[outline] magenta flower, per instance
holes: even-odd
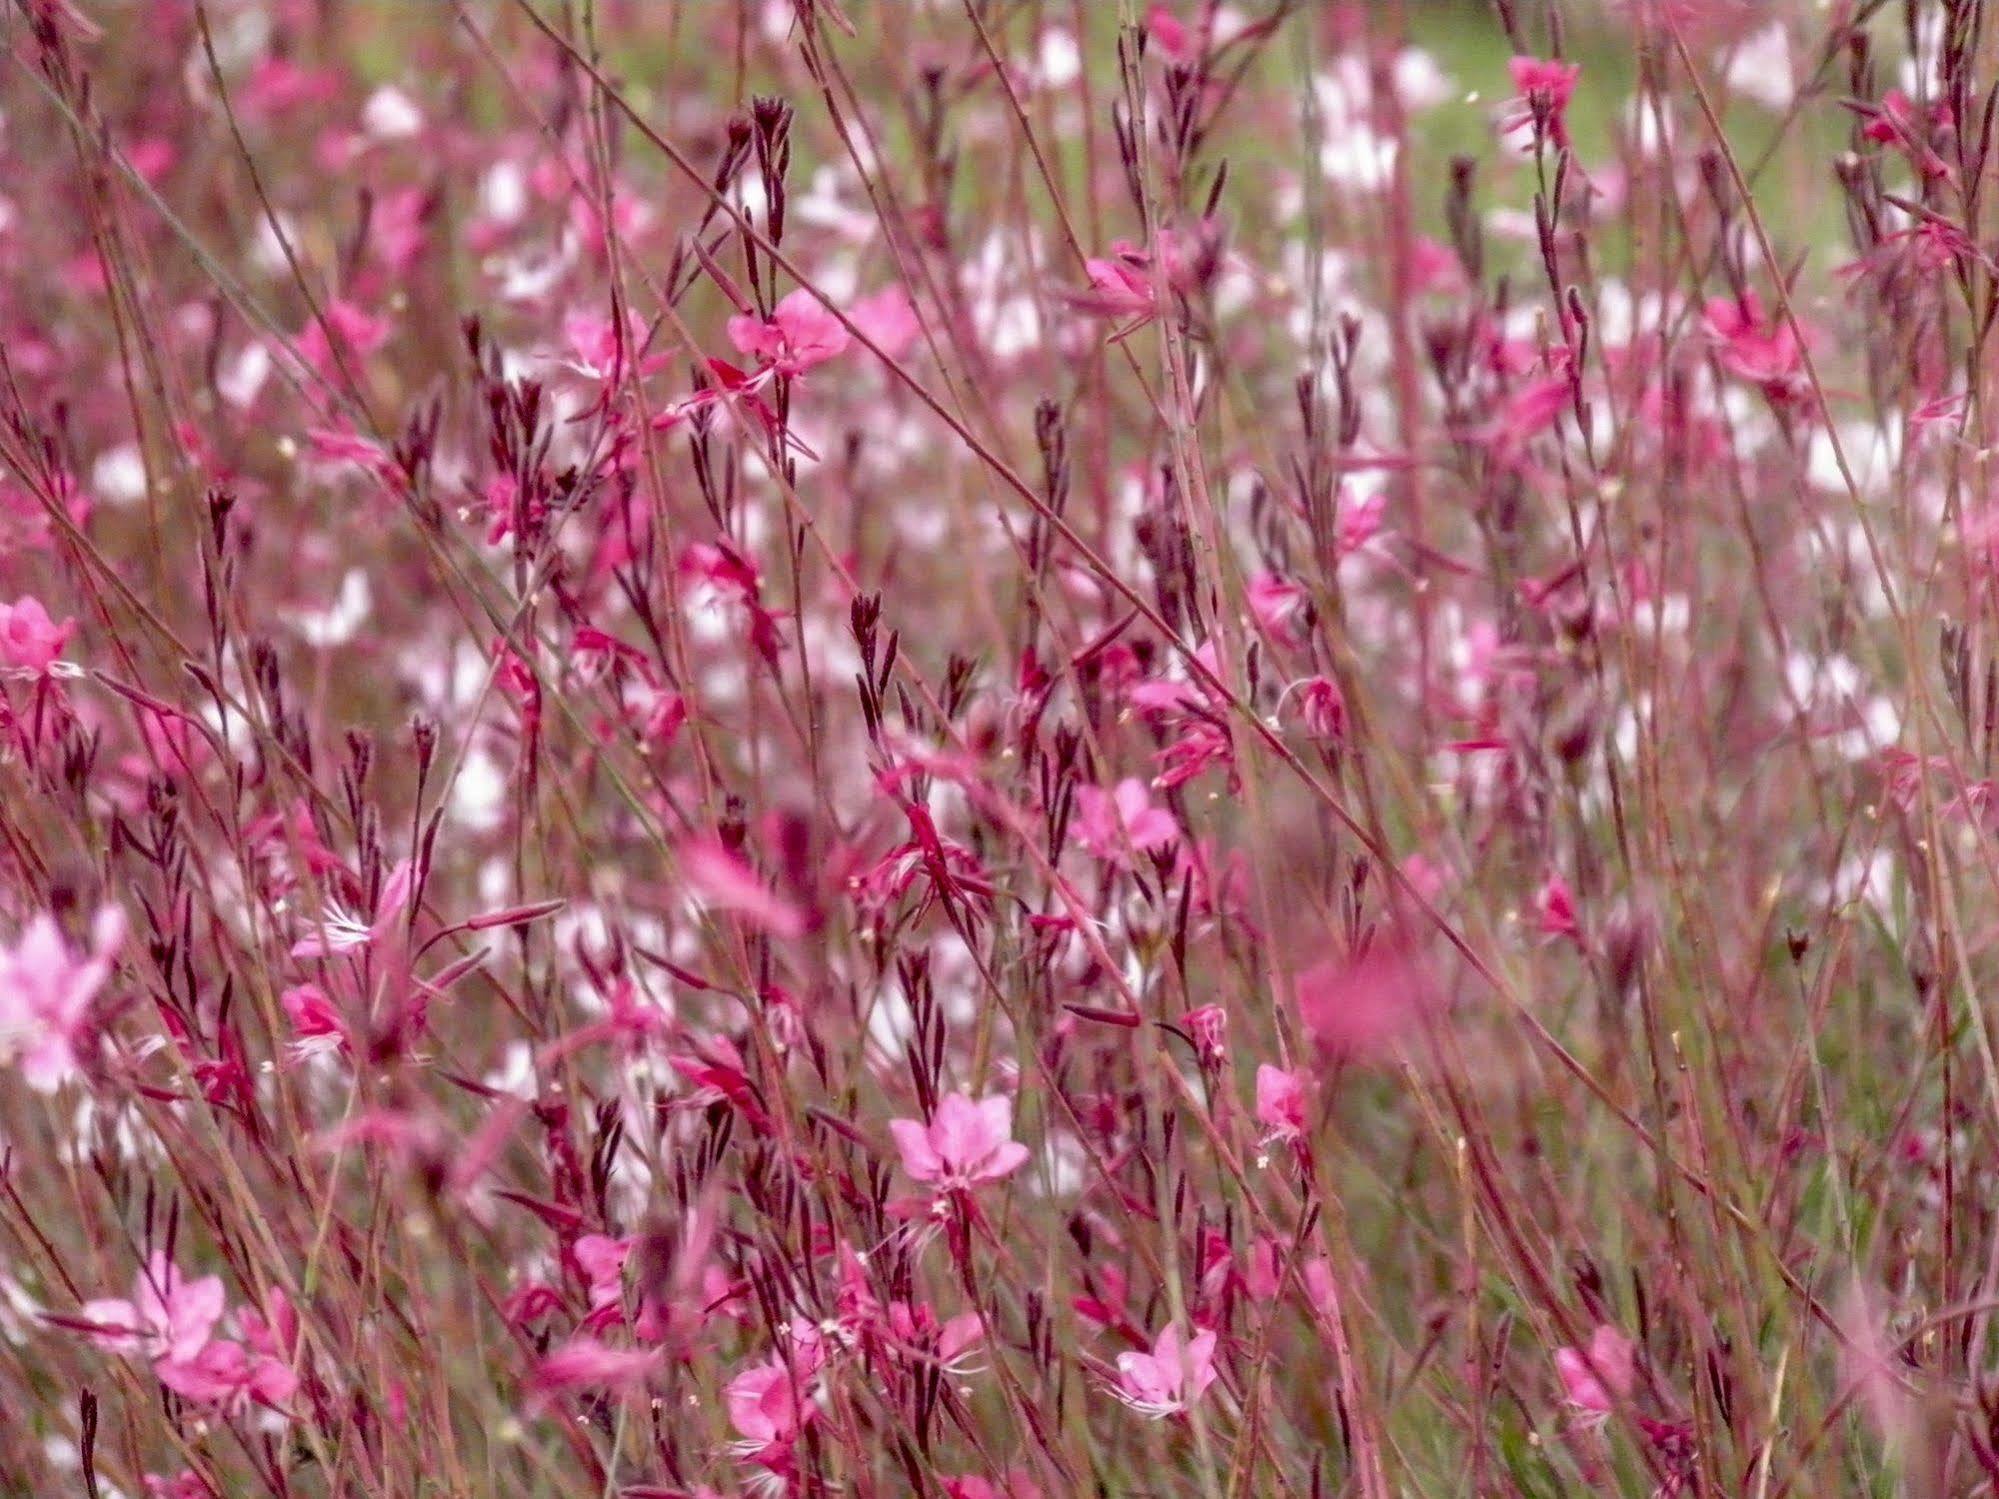
[[[1596,1327],[1585,1351],[1569,1347],[1558,1348],[1554,1357],[1567,1401],[1582,1411],[1597,1416],[1609,1413],[1615,1401],[1629,1399],[1635,1380],[1635,1344],[1616,1328],[1607,1324]]]
[[[1343,743],[1347,735],[1348,717],[1344,696],[1336,682],[1324,676],[1312,676],[1293,685],[1298,697],[1300,713],[1309,732],[1329,746]]]
[[[1152,1420],[1185,1413],[1215,1381],[1214,1353],[1218,1336],[1211,1330],[1200,1331],[1184,1341],[1178,1322],[1167,1324],[1156,1337],[1150,1352],[1126,1352],[1117,1358],[1118,1377],[1110,1392],[1127,1406]]]
[[[1266,1129],[1265,1142],[1303,1139],[1305,1123],[1305,1093],[1302,1080],[1294,1073],[1264,1063],[1258,1067],[1255,1082],[1256,1094],[1255,1117]]]
[[[788,899],[765,886],[745,860],[715,837],[689,839],[680,849],[681,872],[686,885],[710,910],[736,913],[750,926],[782,938],[794,938],[806,931],[807,915]]]
[[[1108,317],[1150,317],[1156,301],[1152,279],[1137,251],[1132,251],[1114,258],[1091,257],[1085,262],[1092,289],[1077,300],[1089,310]]]
[[[1259,626],[1277,643],[1289,649],[1299,649],[1305,641],[1305,626],[1309,613],[1309,600],[1305,590],[1296,583],[1273,573],[1266,572],[1257,575],[1249,584],[1247,592],[1248,605]]]
[[[79,1322],[95,1343],[127,1356],[148,1360],[161,1384],[189,1401],[238,1411],[254,1401],[275,1408],[285,1406],[300,1386],[294,1365],[298,1324],[287,1299],[274,1292],[269,1318],[247,1309],[238,1316],[243,1342],[214,1336],[225,1309],[226,1293],[219,1276],[188,1280],[164,1254],[155,1252],[136,1279],[131,1299],[95,1299],[82,1306]]]
[[[608,1311],[614,1314],[622,1303],[624,1291],[624,1268],[633,1248],[630,1238],[614,1238],[599,1234],[587,1234],[578,1238],[572,1247],[573,1257],[588,1286],[588,1299],[594,1315]]]
[[[1729,372],[1759,385],[1774,398],[1793,393],[1803,378],[1803,351],[1794,328],[1787,318],[1766,313],[1756,293],[1746,292],[1739,298],[1717,298],[1707,304],[1704,321],[1707,330],[1717,344],[1717,359]]]
[[[724,1389],[724,1402],[732,1425],[741,1437],[732,1450],[780,1471],[788,1464],[790,1450],[816,1412],[812,1400],[824,1352],[816,1338],[794,1336],[792,1357],[774,1356],[736,1375]]]
[[[212,1339],[191,1357],[163,1359],[155,1363],[155,1372],[162,1384],[189,1401],[240,1410],[253,1402],[277,1408],[285,1405],[298,1390],[299,1380],[286,1361],[254,1352],[235,1340]]]
[[[110,974],[112,958],[125,930],[121,911],[107,906],[94,923],[91,953],[80,957],[70,951],[49,915],[36,916],[12,948],[0,948],[0,1061],[16,1060],[26,1083],[38,1092],[51,1092],[77,1071],[76,1046],[88,1020],[96,994]]]
[[[338,376],[341,369],[339,350],[345,350],[351,358],[363,359],[379,350],[388,340],[391,330],[388,320],[346,300],[336,299],[327,303],[321,315],[313,319],[299,334],[296,341],[299,354],[312,369],[330,378]]]
[[[315,929],[294,943],[290,955],[296,958],[325,958],[365,947],[389,934],[409,904],[414,882],[412,861],[406,859],[398,862],[386,878],[372,913],[364,917],[330,901]]]
[[[1012,1103],[1005,1095],[995,1095],[976,1102],[959,1092],[941,1098],[928,1126],[911,1119],[891,1120],[890,1127],[907,1173],[917,1181],[932,1184],[937,1192],[969,1191],[984,1182],[1000,1180],[1015,1171],[1029,1158],[1027,1148],[1011,1139]]]
[[[95,1325],[90,1335],[99,1344],[120,1353],[155,1360],[192,1360],[208,1342],[225,1306],[225,1290],[219,1277],[210,1275],[190,1282],[164,1254],[155,1252],[136,1278],[131,1299],[101,1299],[87,1302],[80,1313],[84,1321]]]
[[[38,675],[46,675],[60,656],[75,630],[74,619],[66,619],[59,625],[53,622],[40,601],[30,596],[25,596],[10,604],[0,604],[0,663],[9,668]]]
[[[1535,898],[1536,925],[1543,936],[1571,941],[1580,949],[1585,945],[1577,918],[1570,887],[1560,874],[1551,872],[1544,881]]]
[[[551,1350],[536,1365],[531,1380],[536,1391],[545,1396],[577,1389],[610,1388],[640,1384],[661,1361],[660,1350],[619,1349],[588,1335],[579,1335]]]
[[[1310,1033],[1325,1052],[1354,1059],[1376,1059],[1393,1052],[1426,1015],[1440,1009],[1440,997],[1426,969],[1408,952],[1389,942],[1378,942],[1358,959],[1347,963],[1329,958],[1299,971],[1293,979],[1300,1016]]]
[[[1210,1004],[1188,1011],[1184,1018],[1185,1026],[1194,1043],[1197,1055],[1204,1066],[1220,1067],[1227,1059],[1227,1012],[1221,1005]]]
[[[1510,59],[1509,70],[1518,98],[1514,109],[1504,120],[1504,129],[1510,134],[1533,126],[1543,130],[1557,148],[1566,148],[1571,144],[1566,122],[1566,112],[1581,71],[1581,64],[1566,64],[1558,60],[1542,60],[1522,56]]]
[[[347,1022],[339,1007],[318,985],[309,983],[285,989],[280,996],[280,1004],[293,1026],[294,1036],[287,1046],[287,1054],[295,1060],[315,1056],[347,1051],[350,1045]]]
[[[901,285],[891,285],[853,303],[850,316],[855,325],[888,358],[899,359],[913,348],[921,337],[921,325],[907,291]]]
[[[845,352],[851,340],[846,327],[816,296],[800,287],[779,301],[768,320],[742,314],[728,319],[728,337],[740,352],[754,357],[778,374],[797,376]]]
[[[1077,788],[1076,837],[1096,857],[1115,863],[1124,863],[1129,857],[1126,846],[1143,851],[1169,847],[1178,840],[1179,827],[1169,811],[1154,806],[1145,784],[1135,777],[1127,777],[1110,790],[1088,786]]]

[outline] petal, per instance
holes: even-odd
[[[1030,1153],[1027,1147],[1017,1142],[1008,1141],[995,1148],[986,1158],[981,1167],[980,1174],[985,1179],[996,1180],[1012,1174],[1029,1159]]]
[[[929,1133],[922,1124],[910,1119],[897,1119],[890,1122],[889,1128],[901,1155],[904,1168],[908,1175],[917,1181],[932,1181],[942,1174],[943,1165],[930,1143]]]
[[[940,1100],[930,1126],[930,1142],[938,1157],[950,1167],[960,1167],[972,1164],[981,1158],[988,1148],[984,1136],[984,1121],[977,1107],[961,1094],[953,1093]]]
[[[1012,1135],[1013,1101],[1005,1094],[996,1094],[982,1100],[976,1105],[988,1144],[1010,1141]]]

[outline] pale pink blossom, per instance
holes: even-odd
[[[1087,786],[1077,788],[1075,830],[1077,838],[1090,853],[1112,863],[1124,863],[1129,857],[1127,847],[1143,851],[1168,848],[1179,839],[1179,827],[1168,810],[1154,806],[1144,782],[1128,776],[1111,789]]]
[[[921,336],[921,326],[908,292],[901,285],[891,285],[854,302],[850,314],[853,324],[889,359],[899,359],[914,348]]]
[[[572,1248],[572,1254],[587,1283],[590,1304],[595,1309],[616,1305],[622,1300],[624,1268],[632,1249],[630,1238],[614,1238],[599,1234],[587,1234],[578,1238]]]
[[[150,1362],[162,1385],[189,1401],[240,1412],[254,1402],[280,1409],[294,1396],[300,1383],[294,1368],[298,1334],[296,1317],[281,1292],[273,1292],[269,1319],[247,1308],[236,1318],[242,1341],[215,1336],[227,1301],[222,1281],[213,1275],[189,1281],[163,1253],[154,1253],[136,1279],[131,1299],[96,1299],[83,1305],[77,1324],[97,1343],[118,1353]]]
[[[1761,386],[1774,398],[1797,393],[1803,379],[1803,350],[1791,321],[1784,316],[1767,314],[1757,294],[1747,291],[1738,298],[1717,298],[1708,303],[1703,321],[1717,348],[1717,357],[1725,370]]]
[[[59,624],[53,622],[40,601],[31,596],[25,596],[10,604],[0,604],[0,665],[41,676],[48,673],[66,647],[75,630],[75,620],[67,619]]]
[[[345,376],[359,378],[353,360],[367,358],[386,344],[392,329],[387,319],[344,299],[334,299],[298,334],[296,345],[299,356],[315,371],[330,379],[342,378],[342,353],[346,355]]]
[[[714,838],[696,838],[681,846],[679,855],[682,875],[689,889],[711,910],[738,914],[747,924],[781,938],[799,937],[806,929],[806,915],[792,902],[765,886],[742,857]]]
[[[818,1365],[815,1353],[805,1353],[791,1361],[775,1356],[744,1371],[731,1380],[724,1390],[724,1401],[731,1423],[742,1439],[734,1446],[737,1453],[771,1464],[782,1460],[814,1414],[812,1395]]]
[[[154,1365],[156,1375],[164,1386],[190,1401],[239,1411],[254,1403],[280,1409],[298,1390],[299,1378],[286,1361],[258,1353],[231,1339],[212,1339],[191,1357],[162,1359]]]
[[[536,1391],[545,1396],[578,1389],[616,1388],[641,1384],[663,1358],[659,1349],[617,1348],[589,1335],[578,1335],[550,1350],[536,1363],[531,1380]]]
[[[1303,645],[1305,624],[1309,616],[1309,599],[1304,589],[1297,584],[1276,574],[1265,572],[1257,575],[1248,585],[1247,601],[1252,614],[1263,630],[1277,643],[1289,649],[1297,649]]]
[[[98,1299],[83,1304],[81,1320],[92,1325],[92,1339],[112,1351],[149,1360],[192,1360],[207,1344],[224,1311],[226,1296],[221,1278],[212,1275],[189,1281],[164,1254],[155,1252],[135,1279],[131,1299]]]
[[[94,999],[110,974],[113,957],[125,934],[122,912],[106,906],[94,922],[91,951],[81,955],[72,952],[49,915],[36,916],[13,946],[0,949],[0,1061],[15,1060],[27,1085],[39,1092],[50,1092],[77,1072],[77,1046],[87,1027]]]
[[[797,376],[845,352],[851,340],[847,329],[816,295],[799,287],[779,301],[768,320],[745,314],[729,318],[727,329],[730,340],[741,353],[752,356],[779,374]]]
[[[1227,1060],[1227,1012],[1221,1005],[1209,1004],[1188,1011],[1184,1018],[1184,1025],[1195,1046],[1197,1055],[1204,1066],[1217,1067]]]
[[[956,1092],[941,1097],[928,1125],[912,1119],[894,1119],[889,1126],[909,1177],[932,1185],[937,1192],[970,1191],[982,1183],[1002,1179],[1018,1169],[1028,1158],[1028,1149],[1012,1139],[1012,1101],[999,1094],[978,1101]]]
[[[1308,1031],[1326,1052],[1349,1058],[1376,1058],[1395,1049],[1426,1012],[1436,1009],[1438,997],[1425,970],[1411,955],[1387,942],[1378,942],[1357,961],[1324,960],[1297,973],[1294,982],[1300,1013]]]
[[[1258,1066],[1255,1081],[1256,1096],[1255,1117],[1266,1128],[1265,1142],[1303,1139],[1305,1124],[1305,1089],[1297,1074],[1268,1064]]]
[[[1608,1414],[1615,1402],[1629,1398],[1635,1381],[1635,1344],[1618,1329],[1605,1323],[1595,1328],[1585,1351],[1570,1347],[1558,1348],[1554,1357],[1567,1401],[1581,1410],[1594,1415]]]
[[[1218,1335],[1212,1330],[1199,1331],[1192,1338],[1184,1338],[1178,1322],[1168,1323],[1156,1337],[1150,1352],[1126,1352],[1117,1358],[1118,1377],[1110,1390],[1121,1402],[1148,1418],[1157,1419],[1184,1413],[1207,1391],[1217,1376],[1213,1359]]]
[[[349,952],[379,941],[390,933],[410,902],[413,888],[413,867],[410,860],[399,861],[385,879],[373,913],[365,918],[331,901],[313,930],[294,943],[290,955],[296,958],[321,958]]]

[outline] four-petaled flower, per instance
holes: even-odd
[[[0,1060],[17,1059],[24,1080],[37,1092],[51,1092],[77,1071],[76,1049],[97,993],[110,974],[113,954],[124,936],[123,914],[115,907],[105,907],[95,920],[90,953],[80,956],[70,951],[50,915],[37,915],[11,948],[0,947]]]
[[[1266,1129],[1265,1142],[1302,1140],[1305,1128],[1305,1095],[1303,1083],[1295,1073],[1267,1064],[1258,1066],[1255,1081],[1256,1098],[1255,1116]]]
[[[25,596],[11,604],[0,603],[0,663],[11,669],[37,676],[48,675],[76,629],[74,619],[55,624],[38,599]]]
[[[1217,1337],[1213,1330],[1202,1330],[1185,1339],[1178,1322],[1170,1322],[1157,1334],[1150,1352],[1126,1352],[1117,1358],[1118,1377],[1110,1392],[1129,1407],[1152,1420],[1185,1413],[1218,1377],[1213,1363]]]
[[[843,322],[814,295],[800,287],[780,300],[767,320],[746,314],[730,317],[727,326],[728,336],[735,347],[780,375],[797,376],[845,352],[851,337]]]
[[[1567,111],[1582,65],[1518,56],[1509,61],[1509,71],[1518,97],[1514,108],[1505,119],[1504,128],[1508,134],[1531,128],[1541,132],[1560,150],[1571,145],[1566,122]]]
[[[1015,1171],[1028,1159],[1028,1149],[1011,1138],[1012,1102],[1004,1094],[975,1101],[957,1092],[940,1099],[928,1125],[909,1119],[891,1120],[890,1129],[909,1177],[931,1185],[939,1193],[969,1191],[984,1182],[1000,1180]]]
[[[1635,1381],[1635,1344],[1618,1329],[1607,1324],[1596,1327],[1585,1350],[1564,1346],[1553,1355],[1567,1401],[1590,1416],[1605,1416],[1617,1401],[1629,1398]]]
[[[1169,810],[1154,806],[1144,782],[1129,776],[1110,789],[1088,786],[1077,788],[1075,834],[1084,847],[1096,857],[1116,864],[1127,861],[1129,848],[1143,851],[1170,847],[1179,837],[1179,827]]]

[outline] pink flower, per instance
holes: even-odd
[[[1169,61],[1185,64],[1195,61],[1196,49],[1194,35],[1163,0],[1156,0],[1146,11],[1144,26],[1149,39]]]
[[[372,915],[365,919],[332,902],[321,916],[317,929],[295,942],[290,955],[296,958],[318,958],[332,956],[367,946],[389,934],[410,902],[413,886],[413,866],[409,859],[397,863],[384,881]]]
[[[628,311],[626,329],[622,341],[615,321],[587,313],[572,314],[563,320],[563,331],[573,356],[561,364],[587,380],[602,383],[617,383],[623,376],[627,353],[636,351],[645,344],[646,330],[641,320]],[[638,366],[639,375],[651,374],[664,365],[664,358],[656,356],[641,361]]]
[[[1537,924],[1544,937],[1568,939],[1581,949],[1583,942],[1569,886],[1559,873],[1549,873],[1536,896],[1535,905]]]
[[[736,913],[752,926],[784,939],[802,935],[807,925],[805,914],[786,898],[766,887],[744,860],[715,838],[694,838],[680,848],[681,873],[689,889],[711,910]]]
[[[1899,148],[1926,177],[1941,176],[1949,172],[1948,164],[1928,142],[1929,138],[1949,130],[1955,120],[1948,100],[1938,99],[1925,110],[1912,101],[1903,89],[1891,89],[1885,93],[1877,107],[1855,106],[1867,121],[1862,133],[1866,139]]]
[[[596,1233],[578,1237],[572,1248],[572,1254],[588,1285],[589,1301],[594,1310],[617,1305],[623,1298],[623,1270],[632,1248],[630,1238],[616,1239]]]
[[[190,1401],[241,1410],[253,1402],[280,1408],[297,1392],[299,1380],[286,1361],[250,1352],[240,1343],[224,1339],[211,1340],[190,1358],[166,1358],[155,1363],[155,1373],[163,1385]]]
[[[1335,746],[1344,742],[1347,733],[1348,719],[1344,695],[1336,682],[1326,676],[1312,676],[1294,685],[1299,695],[1300,712],[1310,733],[1326,744]]]
[[[1376,1057],[1393,1051],[1402,1036],[1413,1027],[1425,1011],[1435,1008],[1437,998],[1425,973],[1409,955],[1384,942],[1377,942],[1359,960],[1347,963],[1327,959],[1298,973],[1294,979],[1299,1011],[1307,1029],[1326,1052],[1352,1058]]]
[[[1304,643],[1304,628],[1309,615],[1309,601],[1304,589],[1297,584],[1272,573],[1261,573],[1248,586],[1247,603],[1259,626],[1277,643],[1289,649],[1299,649]]]
[[[1619,1330],[1607,1324],[1596,1327],[1585,1352],[1568,1346],[1555,1351],[1555,1363],[1568,1401],[1583,1411],[1597,1415],[1607,1414],[1616,1400],[1629,1399],[1635,1380],[1635,1345]]]
[[[298,1316],[288,1297],[281,1289],[273,1288],[267,1299],[267,1312],[261,1312],[253,1307],[245,1307],[237,1313],[238,1330],[245,1344],[253,1351],[266,1357],[290,1363],[297,1358],[300,1332]]]
[[[740,352],[754,357],[778,374],[797,376],[843,353],[851,341],[846,327],[815,295],[799,287],[780,300],[768,320],[742,314],[729,319],[727,329],[730,340]]]
[[[1018,1169],[1029,1157],[1027,1148],[1011,1139],[1012,1103],[1005,1095],[995,1095],[976,1102],[959,1092],[941,1098],[928,1126],[911,1119],[891,1120],[890,1129],[910,1178],[932,1184],[939,1193],[971,1190],[982,1183],[1002,1179]]]
[[[1265,1064],[1258,1067],[1255,1083],[1256,1089],[1255,1118],[1267,1129],[1266,1142],[1303,1139],[1305,1095],[1303,1083],[1295,1073]]]
[[[854,325],[888,358],[899,359],[915,347],[921,335],[921,326],[907,291],[901,285],[891,285],[855,302],[850,313]]]
[[[1170,847],[1179,837],[1179,827],[1168,810],[1154,807],[1145,784],[1136,778],[1125,778],[1112,790],[1083,786],[1077,792],[1076,836],[1093,855],[1110,862],[1124,863],[1127,858],[1126,843],[1139,851]]]
[[[342,370],[338,350],[345,350],[350,357],[347,373],[358,374],[351,361],[354,357],[363,359],[379,350],[388,340],[391,330],[388,320],[345,300],[336,299],[327,303],[321,316],[314,318],[299,334],[296,341],[298,353],[312,369],[329,378],[337,378]]]
[[[1530,128],[1542,129],[1557,148],[1567,148],[1570,143],[1565,117],[1582,65],[1518,56],[1510,60],[1509,70],[1518,97],[1514,109],[1504,118],[1503,129],[1509,134]]]
[[[1746,292],[1739,298],[1717,298],[1707,304],[1704,321],[1708,331],[1719,345],[1717,356],[1725,370],[1760,385],[1774,398],[1794,393],[1802,377],[1803,361],[1802,350],[1792,324],[1786,318],[1766,316],[1760,300],[1754,292]]]
[[[116,907],[105,907],[94,923],[91,953],[81,958],[70,951],[49,915],[35,917],[13,948],[0,948],[0,1060],[17,1059],[24,1080],[37,1092],[51,1092],[77,1070],[76,1046],[97,993],[110,974],[112,957],[125,932],[122,915]]]
[[[159,1382],[186,1400],[238,1411],[254,1402],[281,1409],[297,1391],[300,1382],[294,1368],[298,1336],[297,1318],[281,1292],[273,1292],[269,1319],[248,1308],[237,1316],[242,1342],[213,1336],[226,1302],[222,1281],[213,1275],[189,1282],[163,1254],[154,1253],[136,1281],[131,1300],[95,1300],[85,1304],[79,1319],[90,1338],[119,1353],[150,1360]]]
[[[769,1459],[787,1450],[813,1415],[809,1382],[817,1366],[793,1369],[783,1358],[772,1358],[737,1375],[724,1390],[724,1400],[731,1422],[743,1440],[736,1446],[739,1454]]]
[[[47,674],[65,648],[76,627],[73,618],[56,625],[36,598],[24,596],[12,604],[0,604],[0,662],[7,667],[39,675]]]
[[[211,1275],[189,1282],[165,1255],[156,1251],[136,1278],[130,1300],[103,1299],[86,1302],[81,1311],[82,1320],[95,1326],[89,1335],[102,1346],[127,1355],[153,1360],[191,1361],[206,1346],[225,1307],[225,1292],[221,1278]]]
[[[1227,1013],[1220,1005],[1210,1004],[1188,1011],[1184,1018],[1184,1024],[1194,1043],[1197,1055],[1204,1066],[1217,1067],[1227,1060]]]
[[[1178,1323],[1168,1323],[1157,1336],[1150,1352],[1126,1352],[1117,1358],[1118,1377],[1110,1392],[1129,1407],[1152,1420],[1183,1413],[1215,1382],[1214,1355],[1217,1337],[1212,1330],[1201,1331],[1184,1341]]]
[[[280,1002],[294,1029],[294,1038],[287,1046],[287,1052],[294,1059],[347,1051],[349,1043],[346,1021],[339,1008],[318,985],[309,983],[286,989],[280,996]]]
[[[1497,413],[1481,434],[1490,445],[1495,457],[1509,467],[1515,465],[1532,440],[1555,425],[1564,410],[1572,405],[1572,382],[1569,374],[1557,372],[1525,381],[1514,386]]]
[[[587,1335],[577,1336],[553,1349],[536,1364],[532,1377],[533,1387],[544,1396],[575,1389],[618,1387],[642,1383],[662,1358],[659,1350],[619,1349]]]
[[[1150,317],[1155,305],[1154,289],[1150,273],[1140,259],[1141,252],[1134,251],[1112,258],[1091,257],[1085,261],[1091,290],[1079,296],[1078,304],[1102,317]]]

